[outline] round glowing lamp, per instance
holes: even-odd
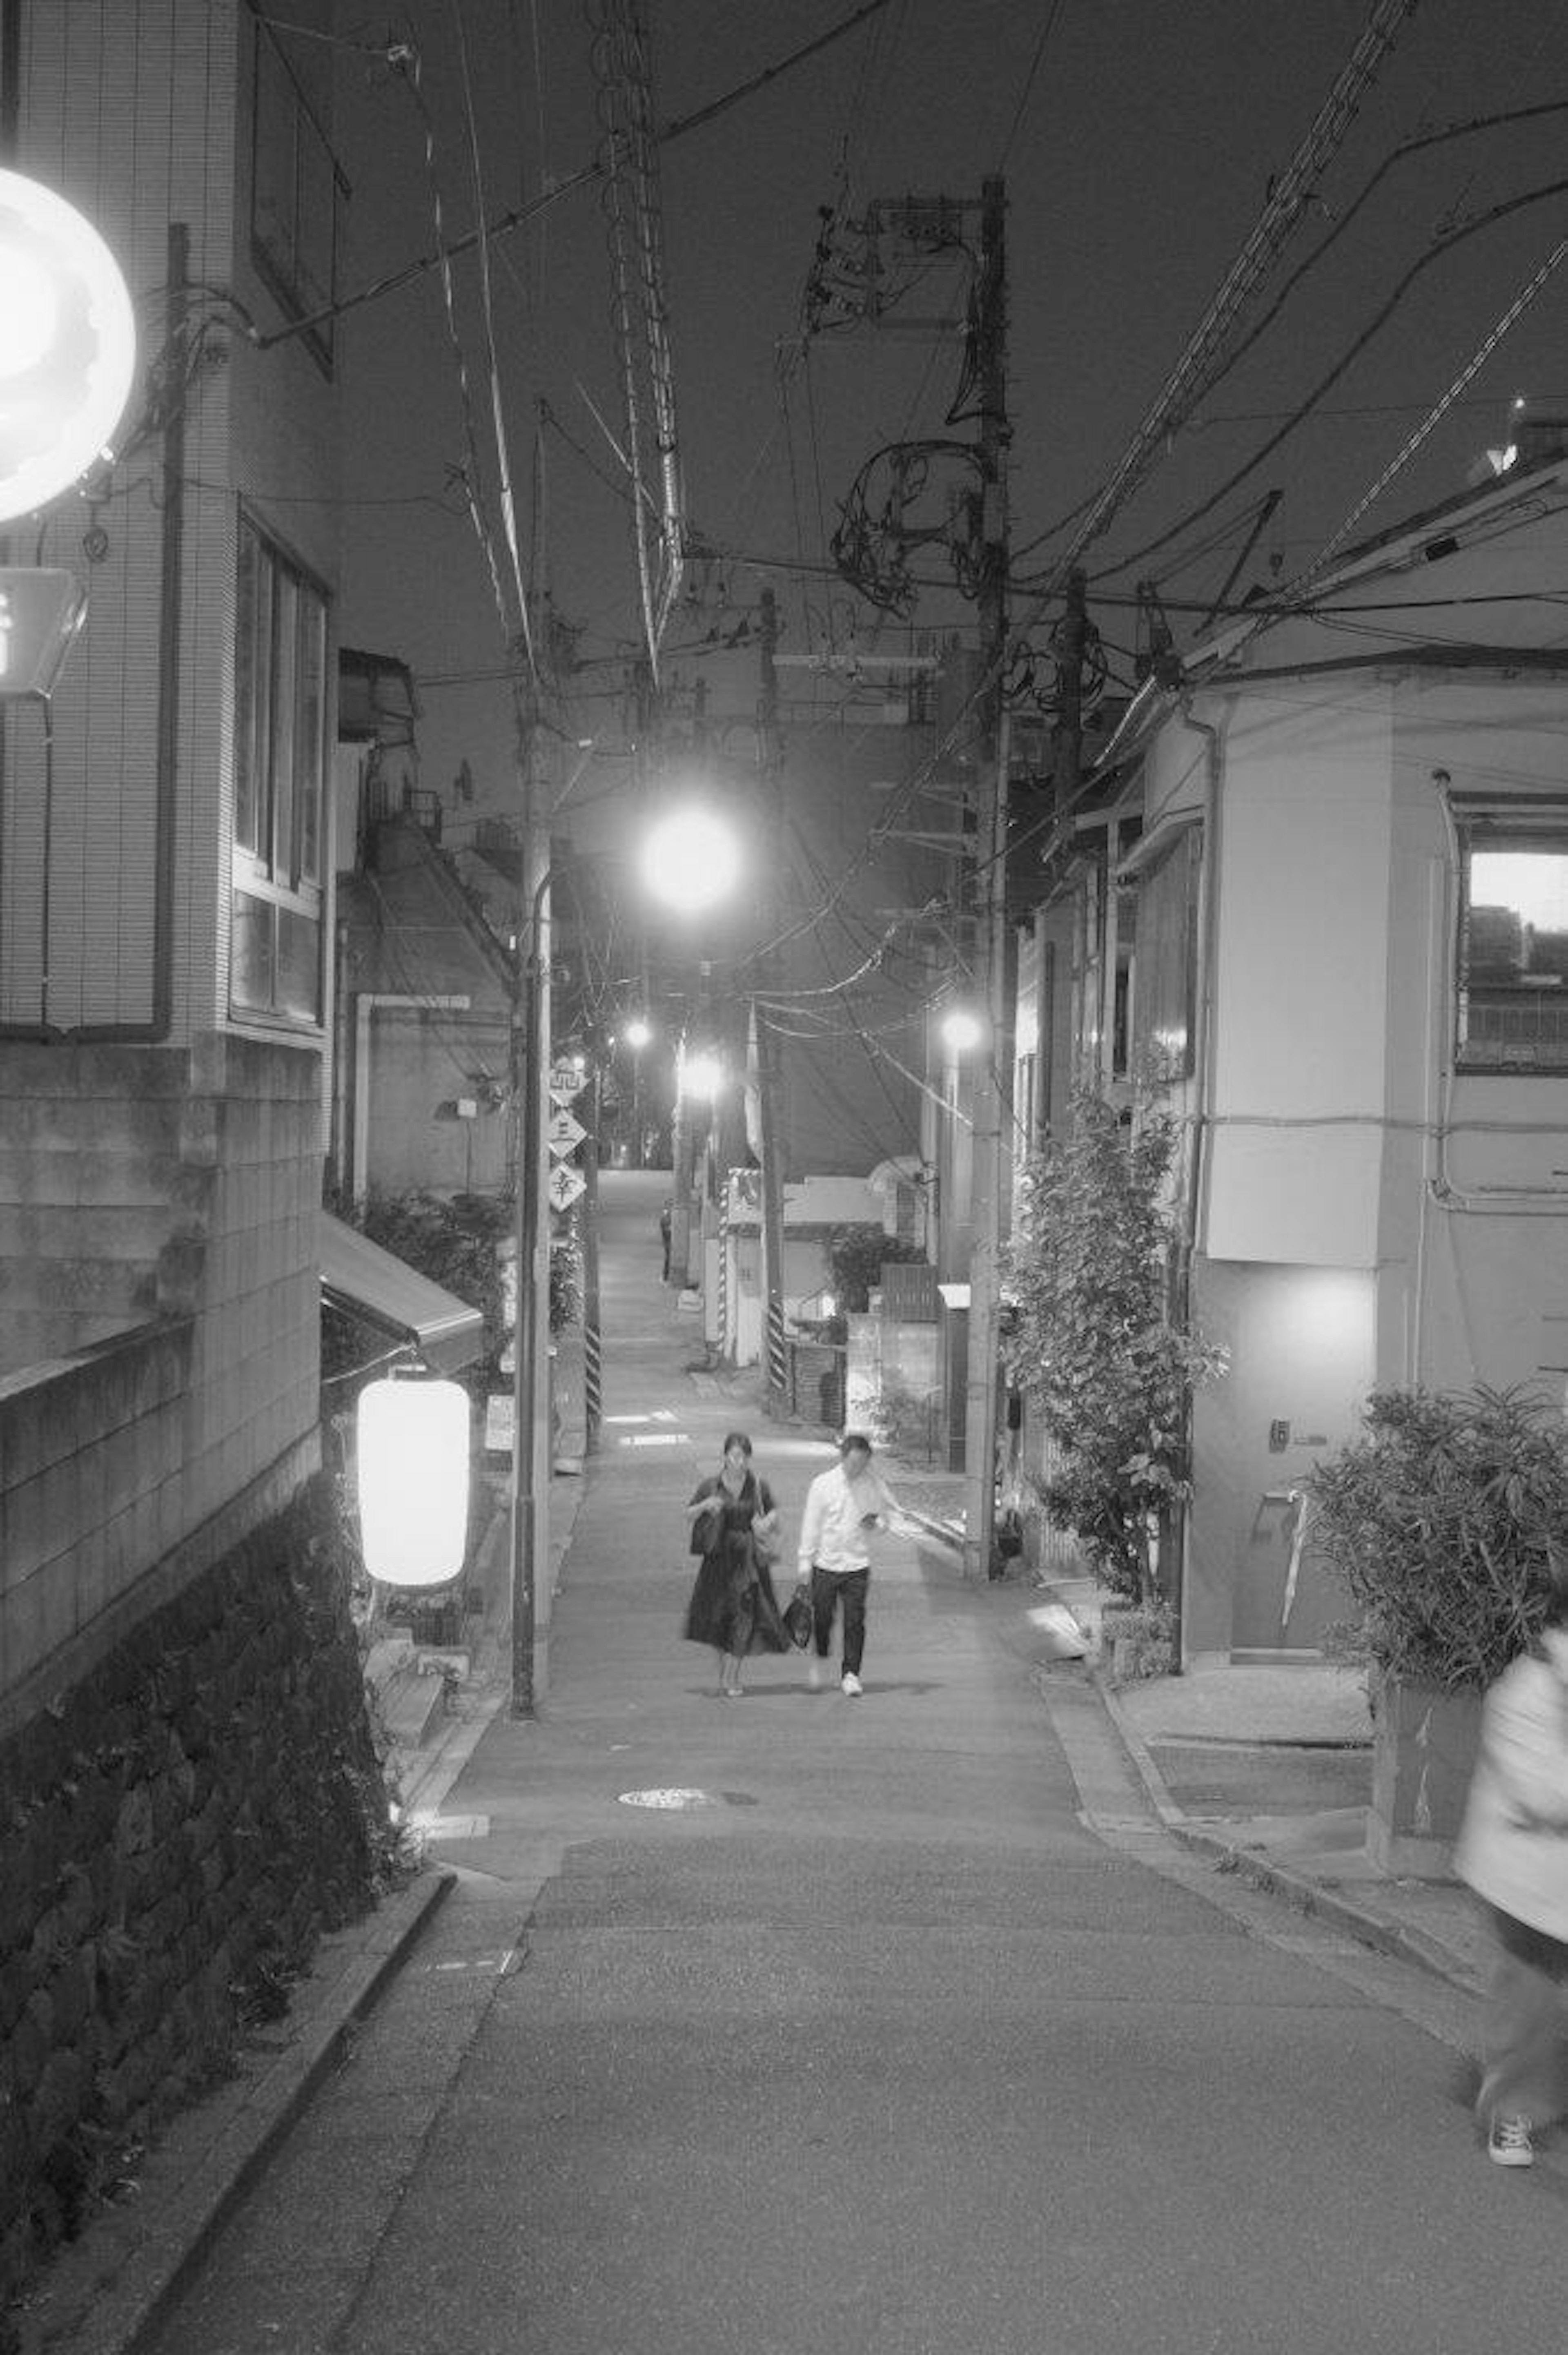
[[[688,1099],[711,1103],[716,1098],[722,1085],[723,1072],[719,1059],[713,1054],[698,1052],[682,1057],[676,1081],[681,1095]]]
[[[355,1416],[361,1546],[368,1575],[381,1583],[398,1588],[426,1588],[446,1583],[458,1575],[466,1560],[470,1476],[470,1403],[462,1387],[448,1380],[392,1378],[371,1382],[361,1391]]]
[[[135,365],[134,319],[126,282],[108,246],[80,213],[51,190],[19,174],[0,169],[0,523],[37,512],[102,458],[130,395]]]
[[[983,1026],[979,1017],[968,1008],[959,1007],[951,1008],[943,1016],[940,1027],[942,1039],[952,1054],[968,1053],[980,1044],[983,1035]]]
[[[669,813],[651,828],[643,845],[641,863],[644,882],[653,896],[680,913],[697,913],[721,901],[735,890],[742,862],[733,830],[709,810],[692,806]]]

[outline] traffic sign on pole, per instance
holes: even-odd
[[[563,1106],[552,1115],[546,1129],[547,1141],[552,1153],[560,1156],[570,1154],[584,1141],[588,1132],[571,1112]]]
[[[586,1082],[586,1071],[577,1063],[561,1060],[551,1066],[548,1081],[548,1092],[552,1099],[560,1105],[569,1104],[581,1092]]]
[[[585,1190],[586,1180],[578,1168],[558,1161],[551,1170],[546,1189],[552,1206],[558,1211],[566,1211]]]

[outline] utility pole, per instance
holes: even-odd
[[[550,1054],[549,832],[539,766],[536,687],[518,689],[520,816],[520,898],[512,1062],[516,1130],[515,1312],[514,1333],[514,1443],[511,1541],[512,1662],[511,1714],[526,1719],[535,1715],[536,1641],[539,1629],[548,1625],[548,1495],[553,1445],[549,1405],[548,1258],[544,1106]]]
[[[765,1316],[762,1341],[768,1412],[779,1417],[784,1412],[787,1380],[783,1291],[783,1176],[779,1143],[781,1077],[777,1040],[767,1012],[754,995],[752,1011],[758,1072]],[[760,597],[760,687],[758,717],[758,762],[762,793],[762,836],[774,892],[767,918],[772,935],[779,932],[785,869],[777,666],[779,623],[775,591],[765,587]],[[776,959],[770,958],[758,978],[765,981]]]
[[[973,1094],[971,1222],[972,1239],[966,1369],[964,1571],[967,1577],[989,1576],[994,1543],[1001,1253],[1012,1121],[1012,964],[1007,900],[1010,721],[1004,689],[1008,631],[1007,379],[1007,297],[1005,248],[1005,183],[996,176],[982,183],[975,337],[980,421],[978,455],[981,485],[980,615],[983,688],[978,777],[976,964],[984,984],[988,1039]]]
[[[580,1231],[583,1258],[584,1402],[584,1450],[588,1455],[598,1451],[602,1428],[602,1342],[599,1230],[599,1130],[603,1114],[602,1049],[593,1044],[586,1135],[581,1149],[585,1190],[582,1198]]]

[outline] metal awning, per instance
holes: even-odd
[[[319,1252],[323,1299],[415,1345],[430,1368],[453,1374],[482,1355],[483,1315],[345,1223],[323,1211],[319,1218]]]

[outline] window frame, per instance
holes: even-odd
[[[251,263],[291,318],[314,323],[302,328],[302,339],[329,378],[334,367],[334,336],[331,312],[336,302],[340,206],[351,190],[313,98],[277,32],[249,0],[253,26],[249,238]],[[325,252],[316,251],[324,233]]]
[[[1195,1073],[1200,905],[1202,881],[1203,826],[1196,813],[1144,837],[1117,868],[1112,885],[1118,902],[1117,1002],[1114,1009],[1117,1077],[1133,1082],[1150,1072],[1163,1084],[1190,1081]],[[1150,1054],[1154,1037],[1147,1018],[1151,972],[1160,987],[1159,1011],[1179,994],[1182,1040],[1179,1053],[1162,1048],[1155,1064]],[[1150,892],[1153,886],[1176,877],[1180,862],[1180,931],[1165,925],[1159,942],[1150,940]]]
[[[234,708],[234,793],[230,850],[231,911],[228,975],[229,1018],[320,1032],[324,1021],[324,962],[328,879],[323,871],[327,793],[330,787],[329,704],[332,602],[323,584],[242,510],[238,523]],[[255,968],[270,976],[265,996],[244,986],[246,926],[264,923]],[[302,970],[301,949],[309,945],[311,971],[309,1010],[289,981]]]
[[[1495,1038],[1477,1046],[1470,1033],[1478,986],[1470,979],[1471,864],[1476,851],[1548,852],[1568,860],[1568,799],[1499,799],[1450,805],[1457,847],[1455,932],[1450,1000],[1453,1064],[1456,1073],[1560,1081],[1568,1073],[1568,975],[1563,976],[1561,988],[1546,992],[1539,982],[1532,991],[1523,974],[1516,990],[1499,981],[1479,986],[1491,991],[1495,1002],[1514,996],[1520,1006],[1550,996],[1563,1007],[1562,1036],[1554,1052],[1537,1047],[1510,1053]]]

